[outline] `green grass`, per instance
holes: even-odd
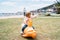
[[[40,17],[33,19],[33,26],[34,26],[37,33],[37,38],[34,40],[60,40],[60,18],[38,18]],[[14,19],[0,19],[0,40],[28,40],[25,38],[21,37],[20,32],[21,31],[21,27],[22,19],[16,18],[17,19],[12,18]]]

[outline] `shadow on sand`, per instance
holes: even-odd
[[[34,39],[30,37],[25,38],[28,40],[38,40],[36,38]]]
[[[28,40],[35,40],[33,38],[29,37],[25,38]]]

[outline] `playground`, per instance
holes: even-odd
[[[21,29],[21,24],[23,20],[22,18],[16,18],[4,19],[0,19],[0,40],[60,40],[60,18],[52,18],[54,17],[48,18],[50,17],[46,18],[42,18],[38,17],[36,18],[34,18],[33,21],[33,26],[34,26],[37,33],[37,37],[35,39],[25,38],[21,37],[20,33]]]

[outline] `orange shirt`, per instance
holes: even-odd
[[[28,26],[31,27],[32,27],[32,20],[33,19],[29,18],[27,24],[28,22]]]

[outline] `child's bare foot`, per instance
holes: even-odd
[[[23,32],[20,32],[21,35],[23,35]]]

